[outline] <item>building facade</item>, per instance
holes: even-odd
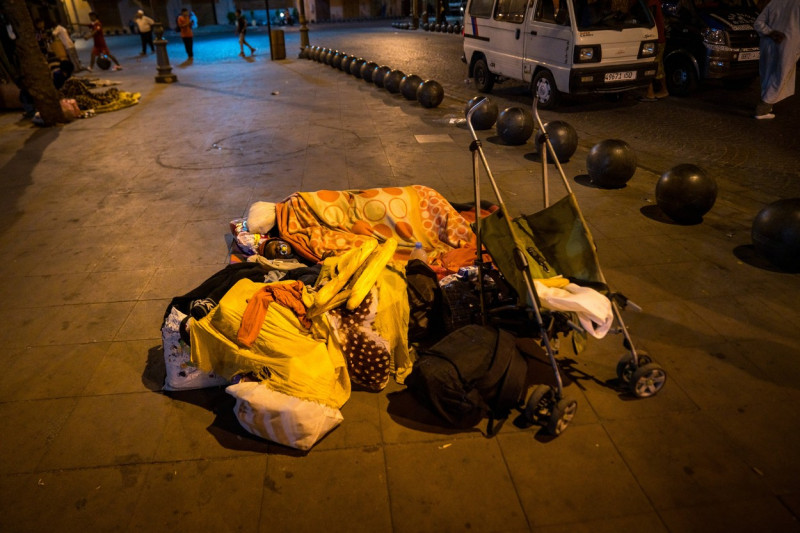
[[[287,17],[291,16],[294,24],[298,24],[299,2],[304,2],[306,20],[311,23],[333,21],[387,17],[397,17],[409,14],[409,0],[191,0],[34,0],[30,2],[33,16],[61,22],[72,27],[72,31],[78,31],[78,26],[88,24],[90,11],[95,11],[109,33],[130,33],[136,12],[141,9],[153,19],[163,23],[166,28],[174,28],[176,19],[182,8],[186,7],[195,14],[199,26],[231,24],[231,17],[238,7],[250,21],[255,20],[258,25],[266,25],[268,4],[271,24],[278,25],[289,22]]]

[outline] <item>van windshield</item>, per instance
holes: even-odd
[[[653,17],[643,0],[574,0],[574,10],[577,26],[580,31],[597,30],[622,30],[627,28],[642,27],[650,28],[654,26]]]
[[[701,14],[709,14],[726,19],[729,24],[733,26],[741,25],[750,27],[758,14],[756,6],[749,0],[669,0],[662,3],[665,14],[693,24],[704,25]]]

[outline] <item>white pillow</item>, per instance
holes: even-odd
[[[248,210],[247,219],[247,228],[250,233],[256,233],[267,234],[275,226],[276,218],[276,203],[259,201],[252,204]]]

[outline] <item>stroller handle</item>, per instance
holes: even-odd
[[[537,93],[533,96],[532,107],[532,111],[535,122],[542,134],[547,134],[543,124],[538,111],[538,102],[539,98]]]
[[[574,194],[567,178],[550,139],[547,131],[542,121],[538,111],[538,95],[534,95],[532,105],[532,112],[537,126],[543,139],[542,149],[550,154],[557,169],[563,184],[569,195]],[[547,181],[546,167],[543,167],[543,179]],[[547,208],[547,199],[545,206]]]
[[[480,96],[474,105],[467,111],[466,116],[466,120],[472,136],[473,140],[477,141],[478,139],[473,126],[472,125],[472,117],[478,108],[488,102],[488,98],[484,96]]]

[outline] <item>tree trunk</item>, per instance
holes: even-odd
[[[36,42],[34,26],[25,1],[21,0],[0,0],[0,6],[12,26],[17,37],[15,43],[21,76],[19,81],[23,88],[30,94],[44,124],[49,126],[59,123],[67,122],[60,105],[60,96],[54,85],[50,69]]]

